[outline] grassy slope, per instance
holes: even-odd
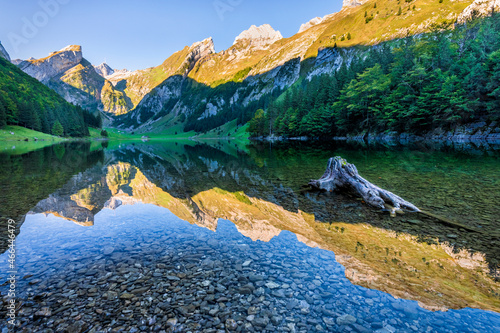
[[[316,56],[319,48],[324,47],[332,47],[336,42],[339,47],[348,47],[356,45],[372,45],[382,41],[404,37],[408,34],[413,35],[431,30],[433,25],[440,25],[446,22],[451,23],[473,0],[444,0],[442,4],[435,0],[415,0],[410,2],[389,0],[373,0],[361,6],[342,11],[322,24],[325,29],[316,41],[306,53],[306,57]],[[351,40],[340,41],[342,34],[347,37],[347,33],[351,34]],[[365,11],[368,16],[374,18],[367,24],[365,20]],[[400,16],[398,13],[400,6],[402,10]]]
[[[244,140],[248,139],[249,135],[246,131],[248,124],[241,126],[237,126],[236,121],[238,120],[234,120],[227,123],[204,134],[197,135],[196,138],[201,139],[223,138],[227,138]]]
[[[55,143],[65,141],[64,139],[47,134],[22,127],[16,126],[5,126],[0,129],[0,152],[19,155],[32,151],[37,150]],[[35,136],[39,141],[34,140]]]
[[[23,141],[27,139],[30,141],[35,141],[35,137],[40,140],[53,141],[63,141],[64,139],[51,135],[18,126],[5,126],[0,129],[0,141],[4,142],[7,141]],[[12,136],[11,132],[14,133]]]
[[[253,50],[247,53],[242,57],[234,59],[233,53],[237,53],[244,52],[248,46],[248,42],[240,42],[235,45],[231,46],[228,50],[214,54],[196,64],[195,68],[190,72],[189,77],[197,81],[214,87],[230,81],[240,81],[247,76],[251,68],[255,66],[268,52],[265,50]]]
[[[144,96],[144,93],[139,93],[139,91],[147,93],[160,84],[169,77],[179,74],[184,74],[183,63],[190,51],[190,47],[186,46],[183,50],[176,52],[164,61],[161,65],[141,71],[137,74],[127,79],[127,86],[125,92],[135,106],[141,101]]]

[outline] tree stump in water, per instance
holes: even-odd
[[[411,203],[394,194],[375,185],[366,180],[359,175],[355,165],[349,163],[344,159],[338,156],[329,160],[325,174],[318,180],[311,180],[308,184],[314,188],[329,191],[342,191],[356,194],[361,196],[365,202],[374,207],[390,210],[391,216],[395,216],[398,213],[403,213],[403,209],[412,212],[420,212],[420,209]]]

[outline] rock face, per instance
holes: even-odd
[[[498,12],[500,9],[500,0],[476,0],[470,5],[458,16],[457,21],[459,23],[463,23],[470,19],[474,17],[481,17],[489,15],[493,12]]]
[[[132,87],[136,87],[139,89],[136,93],[144,96],[134,110],[127,115],[140,125],[150,128],[147,126],[155,121],[152,119],[147,119],[147,115],[154,114],[161,111],[165,103],[173,103],[174,106],[172,111],[175,115],[181,113],[182,105],[177,105],[174,101],[180,97],[185,80],[191,71],[201,62],[205,61],[215,53],[214,43],[212,38],[208,38],[200,42],[195,43],[181,51],[177,52],[163,63],[162,68],[167,79],[156,86],[149,90],[142,85],[143,77],[147,77],[148,73],[141,73],[127,80],[127,84],[131,83]],[[117,125],[120,125],[121,119],[119,119]],[[183,59],[182,63],[178,59]]]
[[[304,32],[313,26],[320,24],[322,21],[323,23],[323,18],[317,17],[315,17],[308,22],[301,25],[299,30],[298,33]]]
[[[343,0],[343,5],[342,9],[350,8],[352,7],[356,7],[364,4],[365,3],[369,1],[367,0]]]
[[[7,52],[1,43],[0,41],[0,57],[4,58],[9,61],[11,61],[9,54]]]
[[[102,111],[111,114],[117,115],[126,113],[132,108],[132,104],[124,92],[117,88],[109,81],[104,78],[114,74],[114,70],[104,63],[98,66],[94,66],[83,57],[81,46],[72,45],[62,49],[62,50],[50,53],[49,56],[41,59],[31,59],[19,62],[18,67],[26,73],[40,81],[55,91],[69,102],[80,106],[92,112]]]
[[[210,55],[215,53],[215,49],[214,44],[212,37],[210,37],[202,41],[194,43],[189,49],[189,53],[183,63],[181,67],[187,66],[185,75],[192,70],[198,61]]]
[[[27,74],[37,79],[43,83],[47,83],[52,78],[63,73],[69,69],[79,64],[83,59],[81,46],[72,45],[64,48],[59,51],[51,53],[48,57],[36,60],[29,60],[21,62],[18,66]]]
[[[115,72],[108,64],[104,63],[101,64],[97,66],[94,66],[94,68],[98,74],[105,78],[114,74]]]
[[[258,27],[253,25],[247,30],[243,31],[239,36],[237,36],[233,44],[234,45],[240,42],[248,41],[255,48],[264,48],[283,38],[280,32],[275,30],[268,24],[265,24]]]
[[[114,84],[112,85],[116,85],[119,82],[126,79],[131,76],[135,74],[136,74],[136,72],[132,72],[126,69],[118,70],[114,69],[116,70],[113,70],[113,73],[105,77],[108,80]]]

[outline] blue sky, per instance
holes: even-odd
[[[252,25],[271,24],[275,30],[280,30],[284,37],[289,37],[297,32],[301,24],[317,16],[323,16],[341,10],[342,0],[288,0],[284,1],[262,0],[187,0],[181,1],[159,0],[130,1],[100,0],[24,0],[20,1],[0,0],[0,40],[13,59],[41,58],[70,44],[77,44],[83,47],[84,57],[96,65],[104,61],[114,68],[140,69],[159,65],[170,55],[185,46],[212,36],[217,52],[229,48],[238,34]]]

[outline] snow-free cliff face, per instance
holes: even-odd
[[[315,17],[308,22],[301,25],[299,30],[298,33],[299,33],[303,32],[307,30],[313,26],[314,26],[323,22],[323,18],[317,17]]]
[[[83,58],[81,46],[72,45],[62,49],[62,50],[50,53],[47,57],[40,59],[31,59],[19,62],[18,67],[26,73],[40,81],[55,91],[69,102],[83,107],[94,112],[98,110],[114,114],[122,114],[128,112],[132,107],[130,102],[126,95],[121,91],[117,89],[107,80],[102,75],[115,72],[110,67],[105,64],[95,67],[89,62]]]
[[[364,4],[365,3],[369,1],[370,0],[343,0],[343,5],[342,9],[359,6]]]
[[[470,19],[474,17],[481,17],[486,16],[494,12],[498,12],[500,9],[500,0],[475,0],[472,4],[467,7],[458,17],[456,22],[463,23]]]
[[[243,31],[239,36],[237,36],[233,44],[234,46],[240,42],[249,42],[253,48],[265,48],[271,44],[283,38],[280,32],[275,30],[268,24],[265,24],[258,27],[253,25],[247,30]]]
[[[4,58],[10,62],[11,60],[9,55],[1,43],[0,41],[0,57]]]
[[[24,72],[37,79],[43,83],[47,83],[52,78],[79,64],[83,59],[81,46],[72,45],[64,48],[59,51],[51,53],[48,57],[36,60],[27,60],[22,62],[18,65]]]
[[[94,66],[95,69],[98,74],[105,78],[114,74],[115,71],[107,64],[105,63],[103,63],[97,66]]]

